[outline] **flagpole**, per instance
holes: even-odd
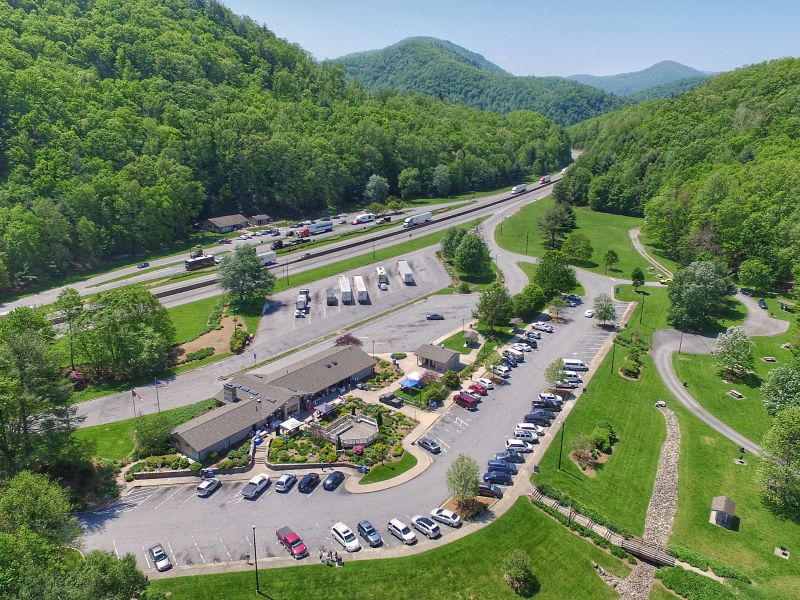
[[[157,379],[155,379],[154,382],[155,391],[156,391],[157,407],[159,414],[161,411],[160,406],[160,402],[158,388]]]
[[[131,396],[133,407],[134,417],[136,417],[136,412],[135,399],[136,395],[135,390],[132,389],[131,392]]]

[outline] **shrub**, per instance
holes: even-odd
[[[640,365],[636,362],[627,358],[626,358],[621,369],[624,375],[631,378],[638,378],[640,374],[641,369]]]
[[[218,463],[217,468],[221,470],[233,468],[234,464],[232,460],[226,458]]]
[[[234,331],[231,337],[230,344],[230,351],[236,354],[240,354],[245,348],[249,337],[247,333],[244,329],[237,327]]]
[[[285,444],[284,440],[280,438],[277,438],[272,441],[271,445],[271,449],[276,450],[283,448]]]
[[[740,571],[733,567],[710,558],[697,551],[680,546],[674,545],[668,546],[668,552],[680,560],[702,570],[706,570],[710,567],[715,574],[721,577],[736,579],[749,583],[751,582],[750,578]]]
[[[194,352],[188,353],[185,357],[185,362],[190,362],[200,360],[214,355],[214,348],[210,347],[204,347]]]
[[[606,454],[610,454],[612,451],[612,446],[617,440],[613,427],[609,423],[605,422],[597,425],[592,432],[590,436],[592,442],[597,449]]]
[[[404,449],[400,444],[392,446],[391,453],[395,458],[397,458],[401,457],[404,453]]]
[[[446,386],[451,389],[458,389],[461,384],[460,375],[455,371],[449,370],[444,373],[442,379],[442,383]]]
[[[666,587],[689,600],[734,600],[737,596],[728,588],[718,582],[697,573],[678,567],[665,567],[657,570],[655,575]]]
[[[197,462],[192,462],[188,467],[191,472],[196,472],[200,471],[202,467],[201,463]]]
[[[134,480],[134,476],[133,473],[130,472],[126,472],[125,479],[126,482],[131,482]]]
[[[458,289],[459,293],[463,294],[467,294],[471,292],[471,287],[467,282],[461,281],[458,287]]]
[[[535,577],[530,569],[530,558],[522,549],[514,549],[505,558],[503,564],[503,571],[504,579],[509,585],[518,595],[529,596],[533,594],[537,586]]]
[[[396,360],[401,360],[406,358],[408,354],[400,352],[398,353],[392,353],[390,357]]]

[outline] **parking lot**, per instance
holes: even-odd
[[[583,317],[584,305],[571,309],[575,319],[565,324],[555,324],[555,333],[542,335],[538,350],[526,353],[526,360],[513,370],[508,385],[498,386],[471,412],[459,406],[451,406],[426,434],[439,442],[443,450],[422,474],[400,486],[376,492],[356,494],[346,492],[344,484],[331,493],[318,486],[311,494],[302,494],[295,488],[286,494],[274,492],[274,483],[254,501],[242,500],[241,491],[246,481],[227,482],[209,498],[198,498],[193,491],[195,483],[135,489],[112,507],[80,515],[87,529],[85,549],[102,548],[119,554],[132,553],[143,568],[151,567],[146,551],[153,544],[161,542],[175,565],[235,561],[252,552],[252,525],[256,526],[259,557],[288,556],[275,538],[275,530],[288,524],[305,540],[313,561],[321,548],[343,551],[330,538],[329,528],[337,521],[344,521],[353,531],[360,520],[369,519],[384,538],[385,547],[398,547],[400,542],[387,534],[386,523],[395,516],[409,525],[412,515],[427,513],[447,500],[446,471],[458,454],[465,453],[475,458],[483,470],[488,459],[504,449],[504,441],[513,435],[514,427],[530,409],[530,402],[538,391],[546,387],[542,371],[557,357],[578,358],[589,363],[609,333],[594,326],[594,320]],[[441,529],[445,540],[452,530],[442,524]],[[418,534],[421,544],[435,545],[440,541],[427,541]],[[365,549],[360,552],[381,553],[381,549]],[[301,476],[305,471],[298,468],[295,473]],[[515,485],[525,485],[526,481],[516,481]]]

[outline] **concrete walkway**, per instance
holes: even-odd
[[[639,254],[644,258],[656,269],[660,271],[668,278],[673,278],[674,274],[655,259],[646,249],[639,239],[639,236],[641,232],[641,228],[634,228],[629,230],[629,236],[632,244]]]

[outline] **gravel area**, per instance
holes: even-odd
[[[666,421],[667,436],[661,450],[655,482],[646,516],[643,541],[657,546],[666,547],[674,521],[678,503],[677,495],[678,467],[681,437],[680,430],[675,414],[666,407],[661,409]]]

